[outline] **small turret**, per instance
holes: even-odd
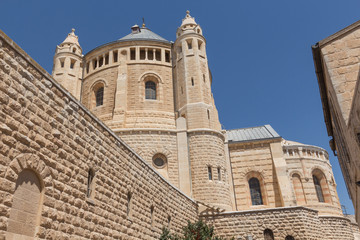
[[[75,35],[75,29],[72,30],[61,44],[57,46],[55,51],[53,69],[52,76],[66,89],[73,95],[78,99],[80,99],[81,82],[82,76],[82,68],[83,70],[82,62],[82,49],[78,41],[78,36]]]
[[[200,26],[196,23],[195,18],[190,16],[190,12],[188,11],[186,11],[186,15],[182,22],[181,26],[178,28],[177,33],[177,37],[179,37],[185,34],[192,33],[196,33],[202,35],[202,30]]]

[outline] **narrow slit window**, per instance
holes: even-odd
[[[88,177],[87,192],[87,197],[90,198],[93,196],[93,182],[95,175],[94,171],[92,170],[94,169],[89,169],[88,173]]]
[[[103,57],[100,57],[99,60],[99,66],[100,68],[103,64],[103,59],[104,61]]]
[[[140,50],[140,60],[145,60],[145,50],[146,49],[142,48]]]
[[[93,69],[96,69],[97,67],[97,59],[94,59],[93,62]]]
[[[202,42],[203,41],[198,40],[198,49],[201,50]]]
[[[72,52],[75,53],[76,53],[76,48],[73,48]]]
[[[218,180],[221,181],[221,169],[219,166],[217,169],[218,176]]]
[[[76,61],[77,60],[71,59],[70,66],[71,69],[73,69],[75,65]]]
[[[105,65],[108,65],[109,63],[109,54],[106,54],[105,57]]]
[[[89,73],[89,65],[91,64],[87,63],[86,66],[86,72]]]
[[[113,62],[117,62],[118,60],[118,51],[116,50],[114,51],[113,52]]]
[[[155,54],[155,58],[157,61],[161,61],[161,50],[160,49],[156,49]]]
[[[129,192],[128,191],[127,198],[127,216],[129,217],[131,213],[131,208],[132,198],[132,194]]]
[[[171,216],[168,216],[167,221],[168,223],[167,226],[168,224],[167,228],[169,229],[171,225]]]
[[[211,166],[208,166],[208,176],[209,180],[212,180],[212,170]]]
[[[148,58],[149,60],[153,60],[154,58],[153,49],[148,49]]]
[[[203,74],[203,81],[205,82],[206,81],[205,74]]]
[[[151,227],[154,227],[154,206],[151,206],[150,213],[151,211]]]
[[[169,51],[165,51],[165,60],[166,62],[170,62],[170,52]]]
[[[207,110],[208,119],[210,120],[210,112],[211,111]]]
[[[136,58],[136,49],[135,48],[131,48],[130,51],[130,60],[135,60]]]
[[[192,40],[187,40],[187,45],[189,50],[192,49]]]
[[[62,68],[64,68],[64,64],[65,60],[64,58],[60,59],[59,59],[61,67]]]
[[[194,86],[194,79],[192,77],[191,80],[192,86]]]

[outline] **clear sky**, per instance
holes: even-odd
[[[329,139],[327,135],[310,46],[360,19],[359,14],[360,0],[303,0],[299,1],[289,0],[251,0],[217,1],[203,0],[161,1],[157,0],[135,1],[79,1],[1,0],[0,28],[51,74],[55,46],[63,41],[72,28],[75,28],[81,45],[85,53],[98,46],[118,39],[130,33],[130,27],[135,24],[141,24],[144,16],[147,27],[168,40],[175,41],[175,33],[185,15],[187,9],[201,27],[207,42],[207,53],[213,80],[212,88],[221,123],[225,129],[241,128],[269,124],[285,139],[323,147],[329,152],[341,203],[346,206],[348,213],[354,213],[353,207],[348,195],[337,159],[332,153],[328,144]]]

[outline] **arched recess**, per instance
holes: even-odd
[[[51,172],[42,160],[35,154],[21,154],[12,160],[7,169],[5,175],[5,179],[15,183],[14,193],[12,199],[12,205],[10,210],[10,214],[7,226],[7,231],[6,236],[10,239],[22,239],[26,237],[35,237],[39,226],[45,193],[48,195],[52,195],[53,184],[52,179]]]
[[[90,93],[89,100],[89,105],[90,109],[104,105],[105,101],[105,94],[107,85],[105,80],[104,80],[101,79],[96,81],[91,85],[89,95]]]
[[[264,240],[274,240],[274,236],[273,231],[269,229],[265,229],[264,232]]]
[[[322,170],[321,170],[317,168],[312,171],[312,179],[314,184],[314,188],[315,194],[316,194],[319,201],[319,202],[323,202],[332,204],[332,199],[331,192],[330,192],[326,177]],[[321,195],[322,193],[323,198],[322,200]]]
[[[292,183],[296,199],[297,205],[306,205],[306,198],[304,192],[304,190],[300,175],[297,173],[293,173],[292,176]]]
[[[252,206],[253,204],[252,194],[255,194],[253,193],[252,193],[250,180],[252,180],[252,183],[255,183],[254,179],[257,179],[259,184],[261,195],[261,203],[263,203],[259,205],[267,205],[267,194],[266,190],[263,176],[258,172],[253,171],[246,174],[247,198],[248,206]]]

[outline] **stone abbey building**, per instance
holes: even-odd
[[[84,55],[74,29],[56,49],[52,77],[47,73],[4,33],[0,33],[0,237],[8,239],[158,239],[164,226],[177,233],[189,221],[203,219],[214,226],[218,235],[240,239],[297,239],[355,239],[358,232],[357,225],[342,214],[328,154],[324,149],[283,139],[270,125],[242,129],[226,130],[221,128],[211,89],[212,78],[206,53],[206,41],[201,28],[188,13],[177,30],[175,43],[167,41],[144,26],[132,26],[130,34],[116,41],[98,47]]]

